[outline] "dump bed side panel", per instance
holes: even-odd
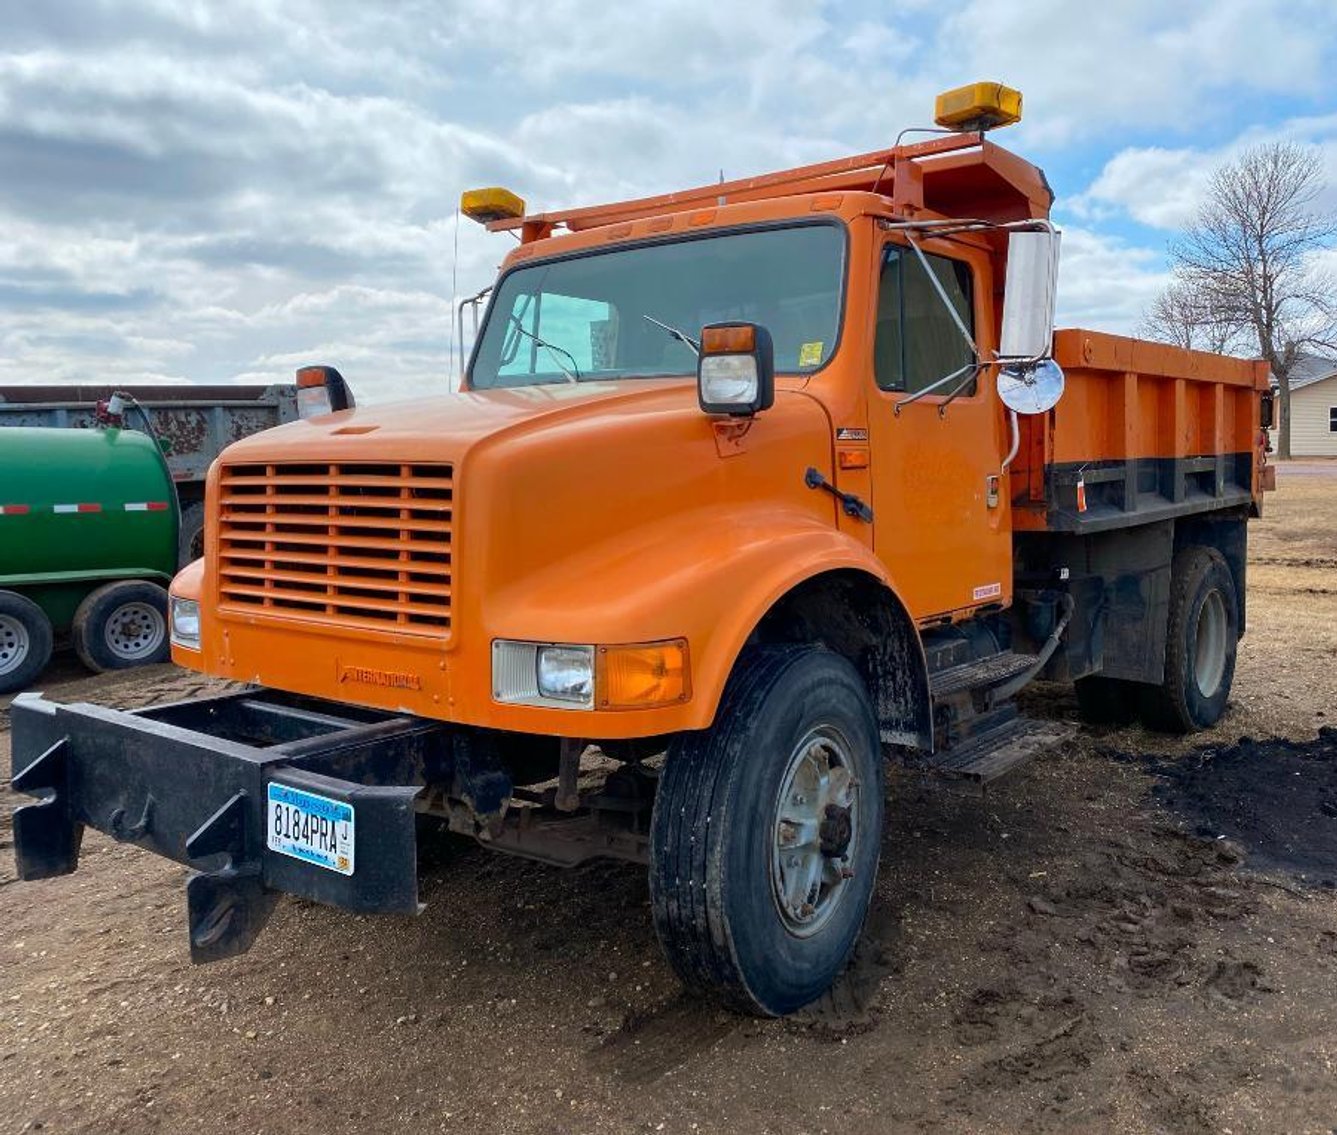
[[[1166,345],[1083,330],[1062,330],[1055,334],[1055,356],[1068,378],[1065,396],[1050,413],[1021,419],[1021,449],[1012,468],[1013,522],[1018,531],[1093,532],[1244,505],[1256,508],[1260,491],[1259,470],[1265,457],[1260,447],[1260,393],[1268,389],[1268,369],[1264,362],[1228,358]]]

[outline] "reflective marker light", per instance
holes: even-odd
[[[172,643],[189,649],[200,649],[200,609],[198,601],[170,596],[171,632],[170,637]]]
[[[543,646],[537,650],[537,689],[541,697],[587,705],[592,704],[594,688],[594,652],[591,646]]]

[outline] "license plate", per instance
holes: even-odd
[[[350,804],[272,782],[268,786],[267,845],[272,850],[350,876],[354,871],[354,809]]]

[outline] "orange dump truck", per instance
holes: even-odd
[[[1084,715],[1186,731],[1212,725],[1224,711],[1245,616],[1246,522],[1260,510],[1269,388],[1265,366],[1092,332],[1051,330],[1058,245],[1043,173],[985,136],[1020,113],[1016,93],[980,84],[940,99],[940,120],[955,132],[839,161],[642,200],[535,216],[501,189],[465,194],[467,214],[519,237],[492,288],[459,394],[295,422],[229,446],[208,475],[205,551],[172,585],[173,656],[182,667],[251,684],[247,691],[130,713],[21,695],[12,708],[15,788],[42,798],[14,815],[19,875],[28,880],[74,871],[85,826],[197,868],[187,885],[190,951],[201,962],[247,950],[281,891],[366,912],[416,912],[416,827],[431,816],[495,849],[567,866],[602,855],[646,864],[657,935],[685,983],[749,1011],[782,1015],[821,995],[848,959],[865,916],[879,859],[887,761],[983,784],[1062,737],[1063,726],[1019,717],[1013,695],[1034,678],[1075,682]]]

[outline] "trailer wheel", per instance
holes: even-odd
[[[22,690],[38,677],[50,659],[53,647],[53,629],[47,616],[38,605],[23,595],[8,591],[0,591],[0,694]]]
[[[1095,675],[1078,679],[1074,684],[1080,715],[1083,721],[1092,724],[1126,725],[1131,723],[1138,718],[1143,685],[1135,682]]]
[[[880,853],[883,806],[883,768],[878,727],[866,685],[844,657],[813,647],[763,647],[742,656],[729,682],[712,728],[676,737],[666,757],[651,821],[650,891],[656,931],[670,961],[688,988],[757,1015],[783,1015],[812,1002],[833,984],[855,948],[868,908]]]
[[[127,580],[109,583],[91,592],[77,607],[72,628],[72,638],[77,654],[86,666],[98,672],[166,661],[170,655],[167,627],[167,593],[162,587],[145,581]]]
[[[1210,727],[1222,717],[1233,680],[1238,636],[1238,604],[1233,577],[1222,555],[1213,548],[1191,547],[1176,554],[1173,563],[1164,678],[1162,685],[1143,688],[1142,719],[1149,728],[1185,734]]]

